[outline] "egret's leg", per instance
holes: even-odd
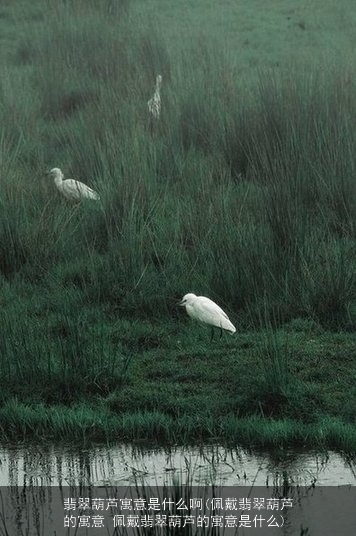
[[[214,329],[212,326],[211,331],[211,342],[214,338]]]
[[[220,340],[221,338],[223,333],[223,329],[221,327],[220,329]]]

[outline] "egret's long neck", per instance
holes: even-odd
[[[63,181],[63,173],[59,171],[57,171],[54,178],[54,181],[57,186],[61,184]]]

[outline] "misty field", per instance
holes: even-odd
[[[187,441],[216,438],[248,444],[302,444],[356,450],[356,275],[356,86],[355,78],[356,8],[352,2],[303,2],[257,2],[172,2],[161,0],[80,0],[76,1],[38,0],[34,2],[2,2],[0,8],[1,47],[0,108],[0,366],[0,431],[3,438],[152,439]],[[176,304],[187,291],[210,297],[227,311],[238,332],[210,342],[208,330],[192,322]],[[62,197],[45,172],[59,166],[67,178],[77,178],[100,193],[101,201],[72,204]],[[161,118],[153,122],[146,109],[158,74],[163,75]]]

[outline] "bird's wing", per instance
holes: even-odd
[[[63,187],[64,191],[67,195],[71,195],[76,198],[79,199],[83,197],[98,198],[98,194],[93,190],[82,182],[72,179],[68,179],[63,182]]]
[[[225,313],[221,310],[219,306],[209,299],[204,297],[199,297],[194,304],[194,311],[193,316],[198,320],[204,323],[218,327],[220,327],[226,318]]]
[[[147,102],[149,111],[153,116],[158,118],[160,114],[160,108],[161,104],[159,92],[155,91],[153,97]]]
[[[190,315],[193,316],[198,320],[202,322],[228,331],[233,333],[237,330],[224,311],[214,302],[208,298],[204,297],[199,297],[194,303],[194,313]]]
[[[209,312],[209,314],[221,315],[225,318],[229,320],[229,319],[226,313],[214,302],[210,299],[202,296],[197,300],[197,304],[199,308],[199,310]]]

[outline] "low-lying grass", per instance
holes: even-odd
[[[251,72],[252,85],[242,81],[227,48],[212,47],[195,36],[180,50],[169,47],[162,33],[134,15],[129,2],[37,2],[50,7],[32,18],[26,8],[18,25],[14,50],[1,56],[4,76],[0,78],[0,177],[1,181],[0,262],[1,307],[0,368],[3,384],[0,409],[4,436],[49,434],[54,436],[75,435],[94,437],[159,437],[163,439],[222,437],[264,443],[280,441],[317,442],[348,447],[355,444],[355,356],[354,345],[356,285],[355,280],[355,127],[356,103],[353,71],[348,64],[313,71],[308,68]],[[229,311],[240,335],[209,346],[198,330],[185,328],[175,302],[188,291],[208,295]],[[60,166],[67,177],[76,176],[100,192],[101,203],[69,204],[45,176],[45,169]],[[163,75],[161,120],[150,124],[147,107],[157,72]],[[293,322],[319,328],[298,330]]]
[[[103,311],[97,319],[98,309],[84,309],[76,312],[76,322],[72,322],[67,316],[50,313],[46,320],[33,317],[31,322],[6,327],[1,340],[1,374],[3,381],[0,410],[2,437],[9,439],[24,437],[70,438],[78,440],[159,440],[163,442],[182,442],[218,439],[252,446],[297,444],[353,450],[355,439],[355,409],[356,401],[354,361],[354,335],[324,331],[320,325],[301,321],[275,331],[271,329],[242,332],[235,337],[226,337],[211,343],[208,331],[195,326],[183,317],[173,322],[157,323],[110,319]]]

